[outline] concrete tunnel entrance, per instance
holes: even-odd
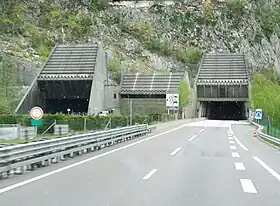
[[[220,102],[222,101],[214,101],[210,102],[204,102],[203,106],[205,107],[206,111],[205,115],[208,119],[219,120],[243,120],[247,119],[245,102],[226,101]]]

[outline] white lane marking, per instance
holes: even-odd
[[[236,136],[233,136],[234,139],[238,144],[244,151],[248,151],[248,147],[247,149],[239,140]]]
[[[230,149],[232,150],[236,150],[237,149],[235,145],[230,145]]]
[[[244,164],[241,162],[234,162],[235,168],[237,170],[246,170]]]
[[[257,191],[251,179],[240,179],[240,180],[242,187],[243,191],[246,193],[257,193]]]
[[[148,179],[158,171],[158,169],[154,169],[152,170],[148,173],[148,174],[143,177],[143,180],[147,180]]]
[[[173,156],[177,153],[183,148],[181,147],[176,148],[172,153],[171,151],[170,156]]]
[[[233,140],[233,137],[228,137],[229,140]]]
[[[169,133],[187,126],[187,124],[185,124],[180,126],[164,132],[160,133],[144,139],[138,141],[112,150],[92,157],[75,163],[58,169],[38,176],[33,178],[28,179],[24,181],[8,186],[0,189],[0,194],[4,193],[11,190],[18,188],[31,183],[39,180],[53,175],[61,172],[78,166],[94,160],[108,155],[125,149],[136,145],[141,143]]]
[[[202,129],[198,132],[200,133],[204,131],[204,129]]]
[[[239,153],[235,152],[232,152],[232,157],[236,157],[236,158],[240,157]]]
[[[280,175],[266,164],[261,160],[257,157],[255,156],[252,157],[256,160],[254,161],[256,161],[265,169],[273,176],[278,180],[280,181]]]
[[[190,142],[191,141],[197,137],[197,135],[193,135],[188,141]]]
[[[234,135],[232,134],[228,134],[228,137],[232,137]]]
[[[230,142],[229,140],[229,144],[235,144],[235,142],[231,140]]]

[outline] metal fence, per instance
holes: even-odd
[[[263,132],[268,135],[278,138],[280,138],[280,125],[278,126],[279,125],[274,125],[270,122],[269,117],[265,114],[263,114],[263,116],[261,120],[256,120],[254,119],[253,121],[258,124],[262,126],[263,126]]]

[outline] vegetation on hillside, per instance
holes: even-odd
[[[138,9],[123,7],[111,7],[106,0],[94,0],[87,4],[83,1],[63,0],[45,0],[41,1],[33,0],[26,1],[18,0],[10,0],[0,2],[0,57],[7,56],[8,60],[12,56],[33,61],[45,61],[55,43],[86,42],[93,37],[103,42],[107,50],[114,51],[114,55],[108,66],[111,71],[112,79],[119,83],[122,71],[134,72],[156,70],[177,70],[188,69],[192,78],[196,73],[198,63],[203,52],[221,51],[230,52],[245,52],[248,56],[253,70],[259,71],[264,68],[274,67],[276,73],[280,73],[278,62],[280,62],[280,31],[278,24],[280,17],[280,4],[272,0],[260,0],[256,1],[242,0],[228,0],[220,4],[213,4],[208,0],[203,5],[196,2],[192,4],[179,1],[173,6],[163,6],[158,3],[147,9]],[[1,74],[0,85],[0,113],[8,112],[13,107],[14,93],[18,93],[19,88],[14,86],[21,86],[21,76],[15,69],[14,62],[9,60],[11,66],[5,66],[6,74],[13,75],[13,81]],[[4,58],[0,58],[1,65]]]
[[[272,124],[276,125],[280,125],[280,89],[279,80],[278,76],[273,69],[269,68],[271,69],[266,69],[261,72],[263,73],[257,73],[254,75],[251,87],[251,101],[253,107],[256,108],[261,108],[263,111],[269,118]]]

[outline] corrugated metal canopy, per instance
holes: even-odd
[[[244,54],[212,53],[214,54],[205,54],[201,63],[197,80],[197,84],[240,84],[240,83],[244,84],[248,84],[247,66],[245,56]]]
[[[43,80],[74,79],[88,79],[93,77],[96,63],[96,59],[98,50],[98,43],[94,43],[92,44],[61,44],[56,47],[53,52],[50,56],[38,79],[39,80]]]
[[[134,74],[124,74],[123,77],[121,85],[121,94],[165,94],[169,92],[176,92],[181,80],[183,79],[185,74],[183,73],[138,73]]]

